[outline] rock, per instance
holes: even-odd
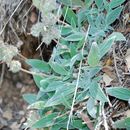
[[[16,122],[15,122],[9,127],[13,130],[19,130],[20,125]]]
[[[8,111],[3,112],[3,118],[7,118],[5,119],[10,120],[12,119],[12,111],[10,110],[6,110]]]

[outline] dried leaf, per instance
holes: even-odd
[[[84,113],[81,113],[80,115],[82,119],[86,124],[90,130],[94,130],[93,124],[92,123],[88,115]]]
[[[113,79],[108,76],[108,75],[104,73],[103,76],[103,81],[104,81],[106,86],[109,86],[111,82]]]

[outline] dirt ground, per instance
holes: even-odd
[[[6,69],[6,71],[5,71],[2,84],[0,88],[0,130],[22,130],[24,122],[26,121],[26,113],[27,105],[23,99],[22,96],[22,94],[31,92],[35,93],[36,92],[36,88],[32,78],[31,76],[21,72],[17,74],[13,74]]]

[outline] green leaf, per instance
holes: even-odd
[[[106,91],[109,95],[113,96],[119,99],[128,101],[130,98],[130,89],[121,87],[109,87],[111,88],[107,88]]]
[[[100,56],[101,59],[111,48],[113,44],[115,44],[114,40],[115,41],[126,41],[126,38],[123,36],[124,35],[118,32],[113,32],[112,34],[108,36],[109,37],[105,39],[103,43],[99,45],[100,53],[101,58]]]
[[[59,89],[64,86],[65,87],[67,86],[63,83],[65,82],[59,81],[50,81],[52,82],[48,82],[48,85],[46,89],[44,89],[44,92],[50,92],[55,91]]]
[[[70,68],[72,68],[76,61],[79,61],[83,59],[82,54],[80,53],[78,54],[77,54],[71,58],[71,61],[69,63]]]
[[[65,26],[63,27],[62,27],[61,31],[61,35],[64,36],[71,34],[73,31],[71,27],[69,26]]]
[[[124,0],[111,0],[111,3],[110,1],[109,6],[111,9],[116,7],[120,5],[126,1]]]
[[[83,39],[78,42],[77,45],[77,50],[81,48],[83,45],[85,41],[84,37]]]
[[[113,32],[112,34],[108,36],[108,39],[112,39],[110,38],[115,37],[115,41],[126,41],[126,39],[122,33],[118,32]]]
[[[50,129],[51,130],[60,130],[61,126],[57,125],[53,125]]]
[[[50,78],[44,78],[46,79],[42,79],[40,82],[40,87],[41,85],[40,90],[43,91],[47,88],[47,87],[51,81]]]
[[[40,82],[42,79],[43,81],[43,77],[35,75],[33,75],[33,78],[38,88],[40,88],[41,87]]]
[[[96,42],[93,42],[91,46],[90,53],[89,51],[88,58],[88,64],[92,67],[98,66],[100,61],[100,54],[98,46]]]
[[[49,95],[46,93],[40,90],[39,90],[37,94],[37,100],[41,100],[46,102],[48,99]]]
[[[35,102],[27,107],[29,108],[27,109],[44,109],[45,107],[45,102],[43,101],[38,101],[36,102]]]
[[[127,118],[120,120],[116,121],[113,125],[114,128],[118,128],[122,129],[125,128],[129,128],[130,126],[130,117],[128,118]]]
[[[100,86],[97,82],[93,81],[91,84],[90,89],[89,87],[89,91],[91,96],[92,97],[97,100],[101,101],[102,103],[107,102],[108,102],[108,100],[106,96]]]
[[[86,10],[81,10],[77,13],[78,21],[78,27],[81,28],[82,27],[82,23],[83,21],[87,21]]]
[[[83,127],[87,125],[83,124],[82,120],[72,120],[72,126],[75,126],[73,127],[79,130],[82,130],[82,128],[85,128]],[[86,130],[89,130],[87,127]]]
[[[74,19],[72,17],[71,23],[71,27],[72,25],[73,29],[76,29],[76,24]]]
[[[116,37],[114,37],[104,40],[104,42],[103,43],[99,45],[100,53],[100,58],[102,58],[111,48],[114,43]]]
[[[103,4],[103,0],[95,0],[95,2],[98,8],[100,8]]]
[[[52,126],[54,123],[55,119],[58,115],[58,113],[52,113],[50,114],[45,116],[39,120],[34,124],[33,124],[32,128],[36,128],[34,129],[39,128],[43,128]]]
[[[41,60],[35,59],[30,59],[26,60],[27,65],[28,64],[34,69],[40,70],[42,72],[50,72],[51,69],[47,62]]]
[[[113,23],[119,16],[123,8],[124,7],[119,7],[113,10],[110,10],[107,15],[106,18],[106,24],[109,25]]]
[[[84,37],[84,35],[83,34],[79,32],[76,32],[66,37],[65,38],[66,41],[79,41],[83,39]]]
[[[58,0],[61,2],[65,5],[68,6],[77,7],[81,7],[85,4],[80,0]]]
[[[45,105],[45,107],[55,106],[56,105],[60,104],[64,104],[65,101],[64,100],[65,98],[67,102],[68,99],[70,102],[70,97],[71,99],[74,91],[74,86],[70,85],[71,86],[63,86],[65,85],[61,86],[61,88],[56,91],[52,98],[49,99]]]
[[[92,4],[94,0],[85,0],[85,4],[86,8],[89,8]]]
[[[77,95],[76,100],[77,102],[82,101],[85,99],[88,99],[89,98],[89,94],[88,89],[81,92],[81,93]]]
[[[66,69],[65,71],[65,68],[61,65],[55,62],[49,62],[49,64],[53,70],[57,73],[61,75],[67,75],[68,73]]]
[[[23,98],[27,103],[31,104],[35,102],[37,97],[37,95],[35,94],[31,94],[27,93],[29,94],[23,94]]]
[[[75,44],[70,44],[69,49],[70,47],[70,56],[72,57],[77,54],[77,49]]]
[[[96,118],[97,110],[96,106],[95,105],[95,100],[94,99],[90,97],[87,102],[87,111],[92,118]]]
[[[77,26],[78,21],[77,23],[77,17],[75,13],[72,11],[74,10],[72,10],[68,7],[64,7],[63,10],[63,15],[66,21],[71,24],[73,19],[73,21],[74,21]]]
[[[66,114],[66,116],[62,116],[60,117],[60,114],[59,117],[55,120],[55,124],[50,128],[50,130],[66,130],[67,120],[68,119]],[[71,127],[71,128],[73,128]],[[59,126],[59,127],[58,127]],[[69,127],[70,128],[70,127]],[[59,129],[58,129],[59,128]]]

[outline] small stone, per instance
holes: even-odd
[[[22,93],[26,92],[26,90],[24,86],[21,90],[21,94]]]
[[[9,127],[13,130],[19,130],[20,125],[16,122],[15,122]]]
[[[3,118],[5,118],[9,120],[13,119],[12,118],[12,111],[10,110],[6,110],[8,111],[3,112]]]
[[[19,111],[19,115],[24,115],[26,113],[23,111]]]
[[[16,85],[17,88],[21,89],[23,86],[19,81]]]

